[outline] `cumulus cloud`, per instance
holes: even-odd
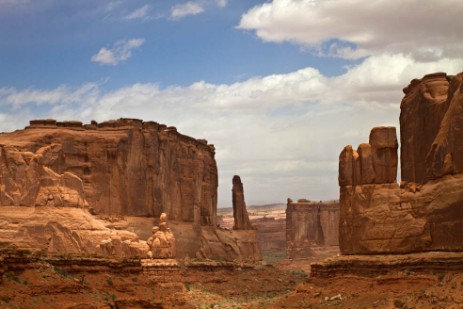
[[[337,162],[339,153],[346,144],[357,145],[368,140],[369,131],[374,125],[398,125],[399,105],[403,95],[402,89],[412,79],[431,72],[442,71],[454,74],[463,66],[463,59],[443,59],[433,62],[418,61],[409,55],[397,54],[384,54],[370,57],[360,64],[349,68],[343,75],[332,77],[325,76],[316,69],[309,67],[290,73],[256,77],[240,82],[228,84],[216,84],[200,81],[185,87],[174,86],[164,87],[151,83],[130,85],[111,91],[103,91],[98,84],[89,83],[75,89],[64,85],[53,89],[30,89],[0,88],[0,117],[9,120],[0,122],[0,130],[12,130],[24,125],[27,118],[50,117],[62,120],[79,119],[88,122],[93,119],[100,121],[122,117],[132,117],[156,121],[176,126],[180,132],[197,138],[204,137],[216,146],[219,171],[219,198],[221,206],[230,205],[230,180],[235,173],[241,175],[245,184],[248,203],[284,202],[287,196],[295,198],[332,199],[338,197],[337,174]],[[40,114],[32,107],[41,105]]]
[[[441,1],[425,0],[408,0],[397,3],[387,0],[376,0],[367,2],[360,0],[332,0],[328,1],[306,0],[274,0],[270,2],[258,5],[251,9],[242,16],[238,28],[254,31],[258,37],[265,41],[274,42],[291,42],[312,48],[322,54],[345,58],[357,58],[386,52],[410,54],[416,59],[423,61],[431,61],[448,57],[459,57],[463,48],[463,21],[461,17],[463,13],[463,2],[458,0]]]
[[[150,9],[150,6],[147,4],[135,10],[129,14],[122,18],[125,19],[129,20],[136,19],[142,19],[146,18]]]
[[[173,6],[171,10],[170,18],[174,20],[178,20],[184,17],[191,15],[196,15],[201,13],[205,11],[202,5],[198,3],[192,2],[188,2],[186,3]]]
[[[110,49],[104,47],[100,49],[98,53],[92,56],[91,59],[93,62],[97,62],[103,65],[116,65],[128,59],[132,56],[131,49],[139,48],[146,40],[139,38],[135,38],[137,39],[124,40],[116,42]]]

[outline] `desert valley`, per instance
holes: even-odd
[[[368,142],[339,149],[339,201],[317,201],[291,198],[266,206],[246,206],[246,180],[237,175],[230,180],[232,208],[217,208],[218,168],[215,158],[215,146],[207,141],[183,135],[172,126],[130,118],[85,124],[78,121],[34,120],[24,129],[0,134],[0,308],[458,308],[463,306],[463,76],[434,73],[411,81],[403,90],[399,128],[384,126],[372,128]],[[400,129],[400,144],[397,138]]]

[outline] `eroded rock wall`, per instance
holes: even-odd
[[[286,230],[287,252],[288,258],[319,257],[323,257],[336,254],[339,250],[339,203],[335,202],[318,202],[302,201],[294,202],[288,198],[286,213]]]
[[[463,243],[460,238],[463,233],[463,80],[463,73],[453,76],[448,76],[444,73],[435,73],[411,82],[404,90],[405,96],[402,101],[400,121],[401,129],[401,163],[402,181],[399,187],[396,181],[397,159],[397,146],[392,128],[381,127],[372,129],[369,144],[361,144],[356,152],[349,145],[341,152],[339,160],[339,177],[341,210],[340,227],[340,249],[343,254],[365,254],[404,253],[430,251],[463,251]]]
[[[217,188],[218,184],[213,145],[207,145],[207,141],[194,139],[178,133],[175,128],[134,119],[122,119],[98,124],[83,125],[79,122],[31,121],[31,125],[26,129],[0,135],[1,159],[1,203],[5,206],[34,206],[48,203],[63,204],[58,192],[84,198],[94,213],[112,216],[124,215],[145,216],[159,216],[163,211],[173,220],[192,222],[201,225],[216,226]],[[50,191],[49,200],[43,201],[45,193]],[[71,201],[76,206],[82,206],[83,202]]]

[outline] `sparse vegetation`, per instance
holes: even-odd
[[[263,254],[262,259],[266,262],[271,265],[275,264],[277,262],[286,258],[286,252],[284,251],[268,251]]]
[[[22,283],[21,282],[18,276],[17,277],[14,273],[10,272],[6,272],[5,271],[4,276],[6,279],[14,281],[18,283]]]
[[[69,273],[64,269],[59,267],[54,267],[54,271],[62,277],[65,278],[69,277]]]
[[[430,308],[438,303],[448,307],[453,303],[463,301],[463,274],[440,271],[434,275],[403,271],[399,271],[393,275],[382,275],[376,278],[358,277],[353,279],[348,277],[322,278],[315,277],[308,279],[308,269],[302,268],[304,261],[284,261],[272,266],[259,265],[254,268],[218,268],[213,271],[205,271],[185,266],[181,268],[181,276],[159,280],[142,273],[108,273],[104,271],[87,273],[69,273],[61,267],[37,263],[37,268],[28,268],[23,271],[8,269],[3,273],[3,282],[0,289],[0,308],[42,308],[46,303],[66,304],[70,301],[80,301],[89,307],[99,307],[134,301],[147,306],[157,307],[161,304],[166,307],[194,308],[280,308],[284,307],[315,308],[321,304],[328,308],[379,308],[388,307],[392,299],[401,300],[401,308],[408,308],[412,303],[415,308]],[[50,286],[50,290],[41,288],[41,284]],[[343,297],[330,299],[339,294]]]
[[[441,281],[443,280],[445,275],[443,273],[439,273],[441,274],[438,274],[437,278],[439,282],[443,282]]]
[[[307,273],[305,271],[301,270],[293,270],[295,271],[291,271],[291,275],[292,275],[302,280],[306,280],[308,277]]]

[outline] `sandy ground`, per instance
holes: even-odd
[[[311,278],[308,273],[310,261],[304,260],[289,261],[284,260],[272,265],[262,265],[248,269],[194,269],[181,266],[177,272],[158,277],[141,273],[76,272],[70,273],[46,263],[37,264],[35,269],[15,270],[13,266],[4,271],[0,285],[0,308],[246,308],[463,308],[463,272],[418,273],[402,271],[374,277],[366,277],[349,275],[330,278]]]

